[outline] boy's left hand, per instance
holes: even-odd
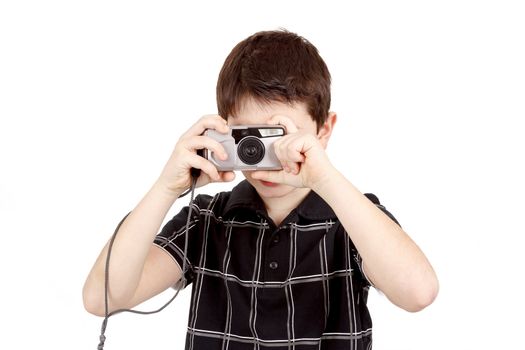
[[[253,171],[251,177],[255,179],[298,187],[305,187],[314,189],[328,179],[333,167],[326,154],[325,148],[315,134],[302,130],[298,130],[296,126],[290,118],[283,116],[274,116],[267,123],[277,125],[282,125],[286,128],[287,134],[274,143],[275,154],[283,166],[283,170],[263,171]]]

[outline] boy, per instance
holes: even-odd
[[[430,304],[437,294],[438,282],[433,270],[423,253],[373,195],[364,196],[330,163],[325,150],[336,122],[336,114],[330,111],[330,77],[327,67],[314,46],[305,39],[287,31],[259,32],[239,43],[228,56],[220,73],[217,86],[218,115],[203,117],[181,136],[159,178],[121,226],[112,251],[109,296],[109,309],[130,308],[175,285],[182,277],[181,267],[187,263],[186,281],[193,283],[186,349],[258,349],[271,347],[277,349],[368,349],[371,345],[371,321],[366,304],[368,288],[372,285],[379,289],[395,304],[408,311],[418,311]],[[199,195],[191,209],[190,233],[186,233],[186,220],[190,208],[186,207],[157,233],[166,214],[175,201],[191,184],[190,168],[202,169],[196,185],[234,180],[234,172],[219,172],[211,162],[196,154],[197,150],[207,148],[223,159],[227,156],[221,144],[202,134],[206,128],[227,134],[229,126],[246,124],[281,124],[288,133],[275,143],[275,151],[283,170],[243,172],[246,179],[230,191],[211,196]],[[104,267],[107,245],[101,253],[87,279],[83,293],[86,310],[97,315],[104,315]],[[188,238],[187,262],[183,262],[185,234]]]

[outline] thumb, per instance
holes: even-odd
[[[252,172],[251,176],[253,179],[277,183],[284,183],[284,176],[285,172],[283,170],[275,171],[277,170],[268,171],[262,170],[258,170]]]
[[[236,176],[234,172],[232,171],[226,171],[224,172],[219,172],[220,177],[222,182],[230,182],[234,180]]]

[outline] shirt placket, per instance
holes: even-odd
[[[267,286],[261,290],[260,297],[263,298],[267,295],[274,295],[270,292],[266,292],[278,284],[285,281],[288,276],[289,268],[289,241],[287,233],[289,229],[286,224],[272,229],[272,233],[266,238],[262,254],[262,271],[261,282],[267,283]]]

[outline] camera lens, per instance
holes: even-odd
[[[239,157],[245,164],[252,165],[259,163],[263,158],[265,154],[265,148],[263,143],[257,138],[252,136],[253,137],[247,137],[241,140],[238,145],[237,152]]]

